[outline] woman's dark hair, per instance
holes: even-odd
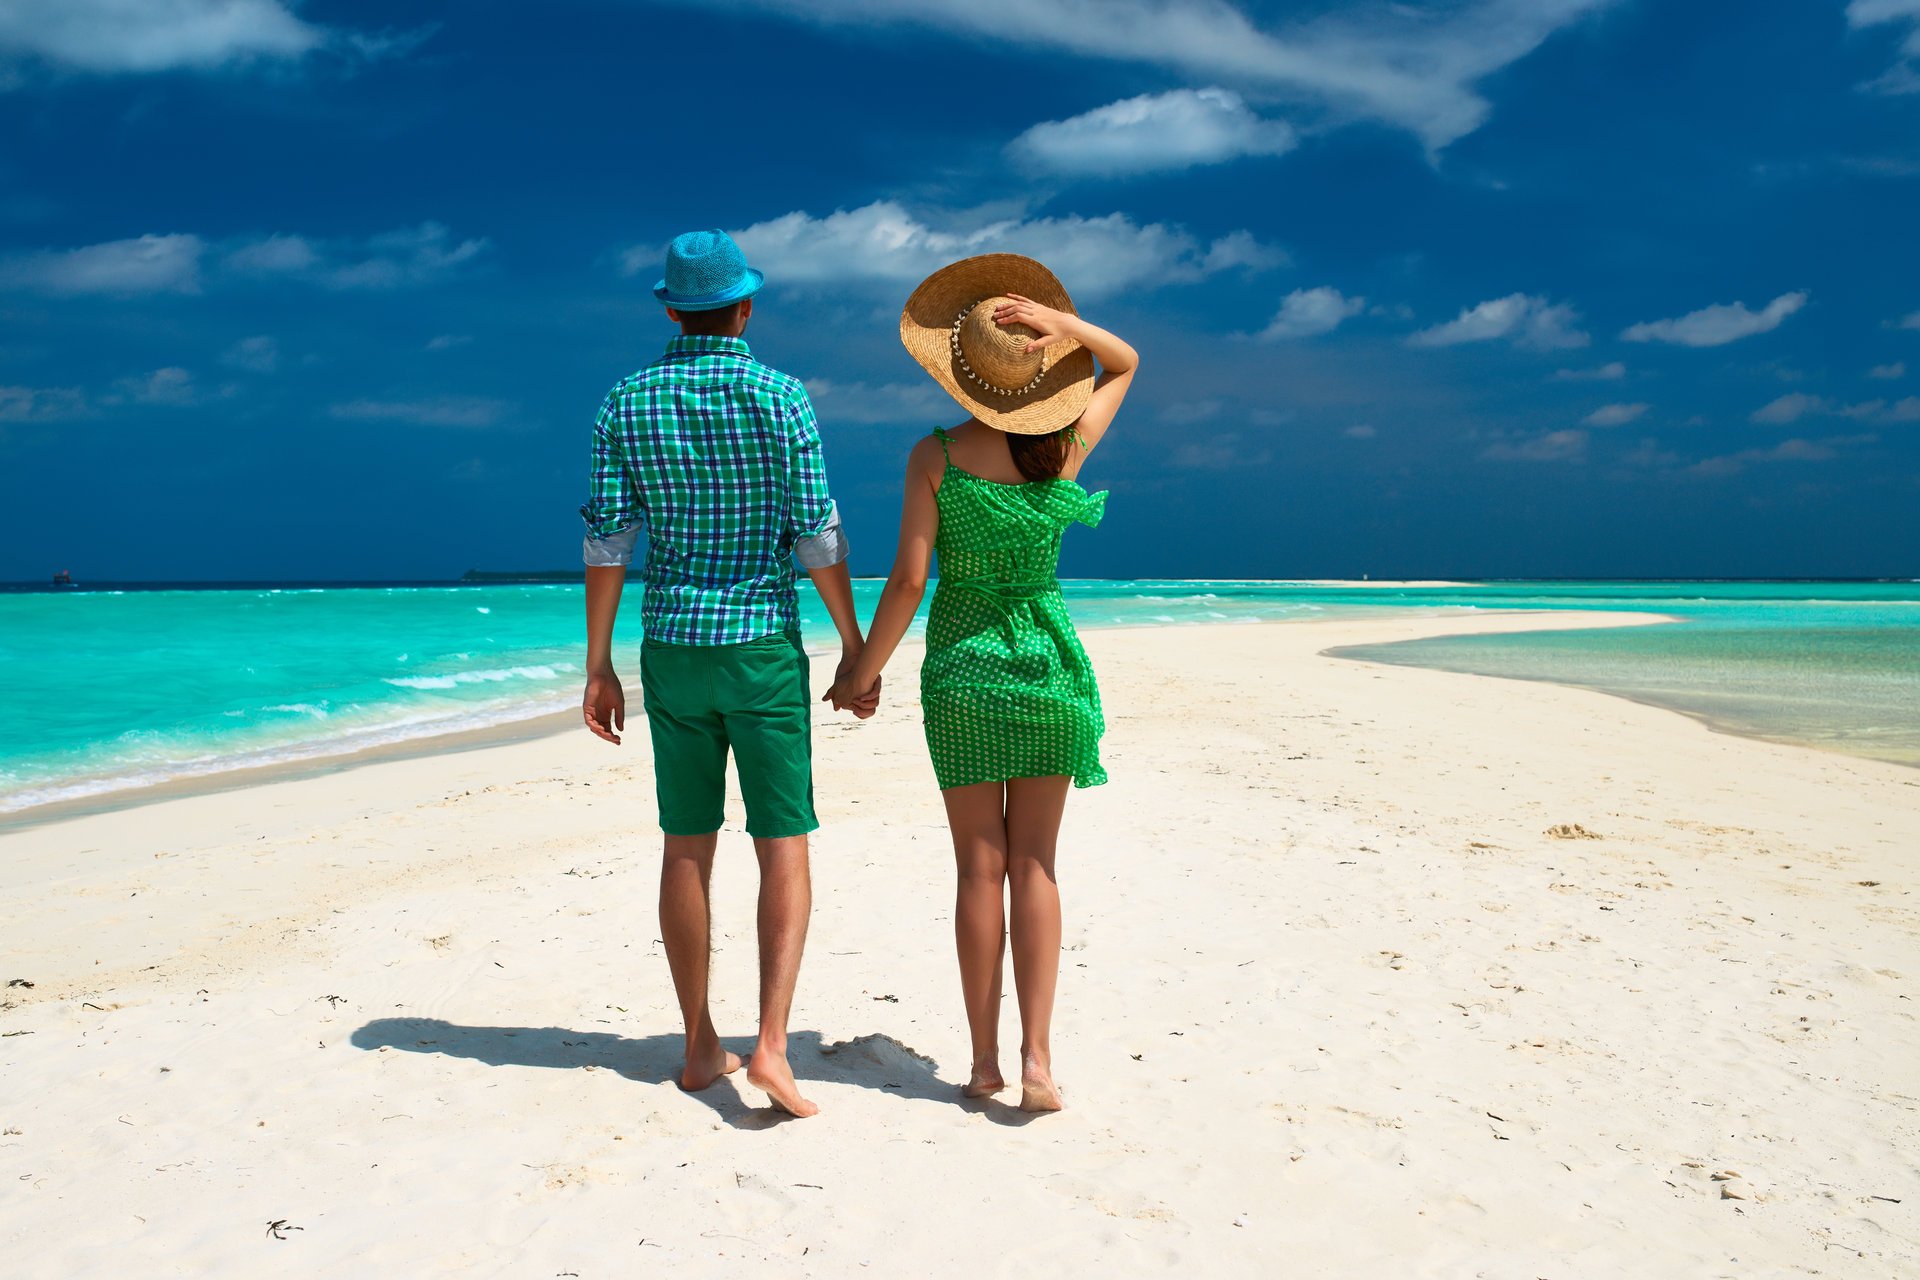
[[[1013,462],[1024,478],[1029,481],[1052,479],[1060,476],[1068,459],[1073,423],[1057,431],[1042,435],[1027,435],[1007,433],[1006,438]]]

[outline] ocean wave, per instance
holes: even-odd
[[[569,664],[543,664],[505,668],[493,668],[439,675],[390,677],[384,678],[383,683],[398,687],[420,690],[443,690],[469,684],[495,683],[518,679],[548,681],[561,678],[563,674],[574,670]]]
[[[302,764],[380,747],[511,724],[571,709],[573,697],[550,695],[544,698],[517,698],[478,705],[455,714],[436,712],[400,716],[287,741],[213,750],[194,750],[197,745],[176,735],[141,731],[123,735],[122,746],[143,748],[126,752],[102,770],[56,778],[34,778],[12,769],[0,770],[0,815],[40,806],[255,767]]]

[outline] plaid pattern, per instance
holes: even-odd
[[[755,361],[742,338],[683,336],[670,341],[664,358],[617,384],[599,411],[594,436],[590,501],[580,509],[591,540],[610,538],[637,524],[644,525],[647,546],[642,622],[646,637],[667,643],[714,645],[741,643],[798,627],[793,551],[796,540],[818,537],[836,517],[827,487],[818,429],[810,401],[798,380]]]

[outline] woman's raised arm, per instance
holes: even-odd
[[[1040,350],[1062,339],[1076,340],[1093,355],[1101,370],[1087,408],[1074,426],[1082,445],[1081,458],[1095,447],[1112,422],[1130,387],[1140,357],[1132,345],[1081,317],[1047,307],[1019,295],[1008,294],[1008,301],[995,310],[994,320],[1001,325],[1019,323],[1035,330],[1039,336],[1030,341],[1028,350]],[[1077,462],[1072,462],[1065,474],[1077,472]]]
[[[852,671],[824,697],[838,706],[851,703],[877,690],[883,669],[904,636],[925,594],[938,527],[938,511],[934,486],[943,454],[936,439],[929,437],[919,442],[910,453],[906,473],[899,540],[894,564],[868,630],[866,642]]]

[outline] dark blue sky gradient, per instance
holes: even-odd
[[[1080,292],[1086,314],[1133,339],[1145,358],[1137,393],[1084,478],[1115,490],[1106,525],[1070,537],[1065,573],[1107,577],[1920,576],[1920,399],[1920,260],[1920,98],[1862,90],[1896,58],[1901,27],[1848,28],[1842,3],[1617,2],[1559,29],[1534,51],[1474,83],[1491,114],[1431,159],[1415,135],[1381,121],[1329,119],[1310,103],[1248,101],[1304,129],[1293,152],[1126,178],[1055,178],[1020,170],[1002,151],[1022,130],[1138,95],[1209,86],[1207,76],[894,25],[815,25],[756,10],[565,0],[541,6],[305,3],[295,11],[315,27],[417,38],[373,60],[331,52],[158,72],[84,73],[15,51],[0,99],[0,387],[44,394],[0,400],[0,578],[38,578],[61,566],[83,579],[446,577],[470,567],[541,568],[575,564],[590,418],[609,384],[656,355],[669,330],[647,291],[656,273],[621,274],[621,250],[662,245],[674,232],[897,202],[933,226],[1114,213],[1183,229],[1202,245],[1240,229],[1286,254],[1286,264]],[[905,286],[796,287],[774,269],[749,336],[761,358],[811,381],[909,386],[919,377],[894,335]],[[216,265],[223,245],[280,233],[344,247],[431,221],[485,251],[400,288],[340,290],[293,278],[245,279]],[[819,404],[831,473],[864,574],[887,569],[906,449],[958,412],[912,412],[881,422],[837,418],[831,393]],[[25,278],[33,256],[147,235],[192,234],[209,243],[200,292],[61,293]],[[1542,352],[1500,341],[1417,348],[1408,335],[1515,292],[1573,306],[1590,346]],[[1621,341],[1622,328],[1739,300],[1754,310],[1795,289],[1811,298],[1774,330],[1708,348]],[[1378,307],[1312,339],[1254,340],[1290,291],[1327,285]],[[441,404],[484,401],[464,426],[346,413],[340,406]],[[143,402],[132,386],[161,368],[188,371],[175,403]],[[1819,404],[1792,421],[1753,421],[1755,411],[1789,393]],[[273,340],[271,370],[222,362],[251,337]],[[1646,404],[1625,426],[1581,423],[1605,404]],[[1246,10],[1264,29],[1285,30],[1293,6]],[[1619,361],[1616,380],[1555,379]]]

